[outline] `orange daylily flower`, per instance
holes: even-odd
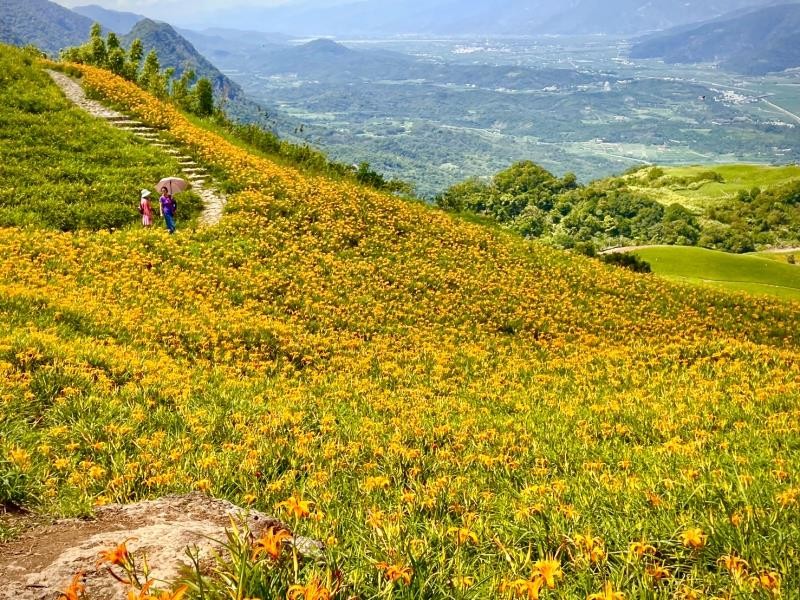
[[[378,569],[383,571],[387,579],[392,582],[400,581],[406,585],[410,585],[413,573],[412,569],[407,566],[395,565],[382,562],[375,565]]]
[[[126,545],[128,541],[134,540],[137,538],[128,538],[111,550],[100,551],[97,563],[98,566],[104,563],[108,563],[111,565],[124,565],[128,563],[131,558]]]
[[[751,578],[752,583],[770,592],[776,596],[780,594],[781,578],[777,572],[773,571],[763,571]]]
[[[614,590],[611,582],[605,582],[602,592],[595,593],[588,596],[587,600],[624,600],[625,597],[624,593]]]
[[[655,582],[659,582],[670,577],[670,573],[664,566],[660,565],[648,565],[645,571],[648,576],[655,580]]]
[[[253,560],[262,554],[267,554],[273,560],[277,560],[280,556],[285,542],[291,541],[293,537],[291,533],[277,525],[272,525],[253,543]]]
[[[501,594],[510,594],[512,598],[523,598],[527,600],[539,600],[541,588],[544,584],[544,580],[540,578],[535,578],[530,580],[524,579],[520,579],[503,582],[500,588]]]
[[[724,566],[731,574],[735,578],[739,579],[746,575],[749,565],[745,560],[735,555],[729,555],[725,555],[718,559],[718,563]]]
[[[329,590],[323,585],[319,579],[314,579],[305,585],[301,585],[297,584],[290,587],[287,594],[287,600],[330,600],[331,594]]]
[[[706,544],[708,536],[699,528],[690,528],[681,533],[681,541],[684,546],[696,550],[702,549]]]
[[[642,541],[631,543],[629,547],[629,552],[631,556],[638,559],[645,555],[650,555],[655,554],[656,550],[655,547]]]
[[[299,518],[304,518],[309,516],[311,503],[301,499],[295,495],[293,495],[286,500],[278,504],[278,507],[283,508],[294,517]]]
[[[447,530],[448,535],[454,535],[456,539],[456,543],[459,545],[464,545],[468,543],[475,545],[477,545],[479,541],[477,536],[475,533],[464,527],[452,527]]]
[[[59,597],[59,600],[79,600],[82,598],[85,591],[84,576],[84,572],[77,572],[74,576],[69,586],[63,591]]]
[[[534,565],[531,579],[540,578],[549,589],[554,589],[556,584],[556,580],[563,579],[563,571],[562,573],[560,562],[552,558],[537,561]]]

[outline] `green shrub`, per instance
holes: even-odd
[[[601,256],[600,258],[604,263],[617,266],[628,269],[634,272],[641,273],[651,273],[651,265],[633,253],[610,253]]]

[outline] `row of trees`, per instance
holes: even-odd
[[[87,43],[81,46],[65,49],[62,53],[63,60],[105,68],[126,79],[134,82],[160,99],[172,99],[180,108],[202,116],[208,116],[214,113],[215,108],[212,83],[206,77],[195,81],[196,75],[192,69],[185,70],[179,78],[175,78],[175,68],[171,67],[162,70],[156,50],[151,50],[145,57],[143,44],[140,39],[133,39],[127,52],[122,46],[119,38],[114,32],[110,32],[103,38],[101,26],[96,23],[91,27],[90,37]]]
[[[470,212],[488,216],[506,225],[527,237],[544,239],[560,247],[575,248],[591,254],[595,246],[626,245],[631,242],[679,244],[695,244],[700,236],[700,225],[691,213],[677,204],[668,207],[630,192],[620,180],[600,181],[587,187],[578,186],[575,176],[569,173],[562,178],[557,178],[546,170],[530,161],[521,161],[496,174],[492,180],[484,181],[474,178],[453,186],[436,198],[437,204],[445,209]]]
[[[515,164],[486,181],[474,178],[454,185],[436,198],[437,205],[448,210],[469,212],[487,216],[528,237],[543,239],[560,247],[574,248],[590,254],[601,247],[649,244],[695,245],[738,253],[751,251],[760,245],[796,243],[800,240],[800,182],[764,191],[756,188],[748,192],[741,192],[738,197],[708,209],[701,215],[696,215],[678,203],[666,206],[630,188],[624,179],[612,178],[580,187],[571,173],[560,179],[529,160]],[[662,174],[654,167],[655,179]],[[703,181],[709,179],[709,174],[702,174]],[[715,172],[713,181],[721,178]]]

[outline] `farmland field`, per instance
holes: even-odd
[[[332,62],[325,70],[314,65],[331,58],[325,52],[283,65],[284,49],[280,54],[260,53],[213,55],[218,64],[254,98],[291,118],[282,132],[296,135],[347,163],[367,161],[386,174],[415,183],[422,196],[432,196],[454,183],[472,176],[487,177],[518,160],[532,160],[559,176],[573,171],[582,183],[616,174],[641,164],[677,165],[746,162],[770,165],[795,164],[800,158],[797,143],[800,110],[797,105],[798,74],[791,72],[763,77],[742,77],[705,65],[667,65],[655,60],[626,59],[629,42],[612,38],[565,38],[509,39],[407,39],[341,40],[347,48],[365,53],[360,64]],[[397,68],[401,54],[419,61],[424,67]]]
[[[44,515],[89,515],[96,506],[197,490],[278,515],[299,533],[324,542],[324,560],[300,560],[278,542],[273,556],[248,547],[242,572],[259,574],[224,585],[214,571],[203,573],[205,598],[623,598],[787,597],[800,586],[800,452],[800,336],[797,304],[684,286],[610,267],[366,188],[304,175],[233,145],[127,82],[97,68],[81,67],[84,86],[141,119],[237,186],[218,227],[180,230],[175,236],[130,227],[114,233],[27,228],[0,228],[0,502]],[[35,64],[19,71],[47,87]],[[8,61],[19,64],[18,52],[1,48]]]
[[[775,166],[744,164],[731,164],[727,165],[697,165],[677,167],[658,167],[664,174],[653,182],[647,182],[648,169],[622,178],[630,183],[631,187],[649,197],[665,204],[676,202],[690,209],[699,211],[718,204],[722,201],[735,199],[739,192],[748,192],[754,188],[766,189],[794,182],[800,181],[800,165]],[[717,175],[717,179],[708,175]]]
[[[651,264],[653,271],[657,274],[671,279],[731,290],[740,290],[755,294],[779,297],[800,302],[800,267],[781,263],[762,255],[737,255],[700,248],[663,246],[636,250],[636,254]]]

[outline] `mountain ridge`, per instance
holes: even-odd
[[[72,11],[99,23],[107,30],[113,31],[119,35],[125,35],[129,33],[137,23],[148,18],[147,16],[131,12],[127,12],[108,9],[98,5],[92,4],[72,8]]]
[[[219,96],[229,99],[239,99],[244,95],[241,87],[226,76],[206,58],[195,49],[193,45],[176,31],[170,24],[145,19],[138,22],[129,33],[122,38],[122,44],[128,48],[134,39],[140,39],[146,52],[153,50],[157,52],[162,66],[175,68],[175,76],[179,78],[186,69],[192,69],[198,79],[205,77],[211,81],[215,91]]]
[[[653,36],[639,42],[631,48],[630,56],[634,58],[660,58],[669,63],[688,63],[713,62],[730,71],[748,75],[763,75],[800,66],[800,47],[797,43],[797,33],[800,29],[800,3],[789,3],[764,8],[700,24],[696,26]]]
[[[91,20],[49,0],[4,0],[0,5],[0,41],[18,46],[33,45],[52,55],[56,55],[64,48],[78,45],[86,41],[92,24]]]

